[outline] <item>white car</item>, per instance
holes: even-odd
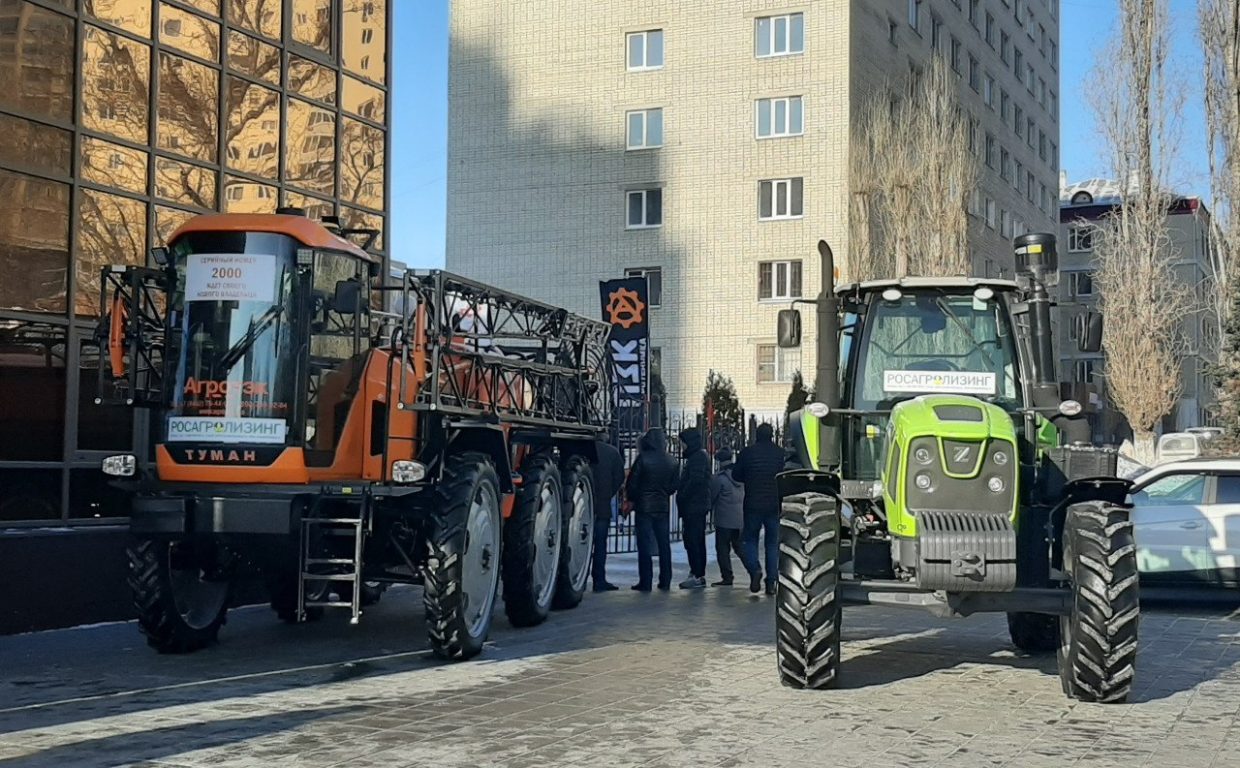
[[[1240,586],[1240,459],[1198,459],[1163,464],[1144,472],[1135,479],[1130,499],[1134,506],[1133,517],[1138,555],[1138,565],[1143,585],[1195,585]]]

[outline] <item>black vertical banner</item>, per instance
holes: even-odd
[[[621,446],[627,448],[634,447],[637,439],[646,428],[646,407],[649,389],[649,309],[647,280],[644,276],[600,282],[600,294],[603,319],[612,326],[608,344],[608,355],[612,363],[617,431]]]

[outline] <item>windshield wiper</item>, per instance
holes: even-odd
[[[224,373],[228,372],[252,347],[265,330],[275,323],[283,312],[283,307],[279,305],[273,305],[256,319],[252,319],[245,335],[229,348],[220,359],[219,363]]]
[[[943,297],[939,296],[935,299],[935,303],[967,337],[973,346],[985,359],[991,369],[997,372],[998,367],[990,354],[986,351],[968,326],[953,311]],[[1004,365],[1003,376],[1015,386],[1015,380]]]

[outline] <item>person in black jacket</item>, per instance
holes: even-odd
[[[612,591],[619,588],[606,580],[607,539],[611,521],[613,504],[625,481],[623,458],[617,448],[599,439],[596,443],[596,460],[593,467],[594,534],[593,549],[592,574],[594,592]]]
[[[683,447],[683,464],[677,489],[677,507],[683,523],[683,543],[688,557],[690,571],[689,578],[679,584],[680,589],[692,589],[703,588],[707,585],[705,574],[707,561],[706,544],[706,528],[710,502],[711,460],[703,448],[702,433],[696,429],[689,429],[681,432],[679,436]]]
[[[768,424],[762,424],[757,427],[755,443],[742,450],[733,471],[733,477],[744,484],[742,551],[744,565],[750,576],[750,591],[755,593],[761,590],[763,582],[763,572],[759,561],[758,544],[759,535],[765,533],[766,573],[766,594],[774,595],[778,572],[779,515],[781,506],[775,476],[785,468],[785,452],[773,443],[773,428]]]
[[[678,463],[667,453],[666,439],[661,429],[650,429],[639,441],[640,452],[632,467],[626,485],[626,495],[634,506],[639,562],[639,581],[632,589],[645,592],[650,592],[653,577],[651,559],[656,549],[659,557],[659,590],[670,589],[672,570],[670,540],[670,497],[676,490],[678,479]]]

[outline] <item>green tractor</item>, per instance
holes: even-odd
[[[841,606],[844,601],[922,607],[945,617],[983,612],[1006,612],[1012,643],[1029,654],[1056,651],[1064,694],[1083,701],[1122,702],[1129,696],[1134,676],[1139,612],[1136,557],[1126,481],[1116,477],[1117,450],[1092,444],[1080,403],[1063,397],[1057,380],[1048,281],[1058,275],[1054,236],[1034,233],[1015,238],[1017,280],[913,277],[835,286],[832,250],[822,241],[823,287],[816,303],[818,368],[815,399],[790,417],[799,466],[779,475],[782,503],[776,625],[779,675],[787,686],[816,689],[834,686],[840,673]],[[779,345],[800,346],[801,316],[795,308],[779,313]],[[1101,340],[1101,315],[1079,317],[1077,333],[1083,351],[1097,351]]]

